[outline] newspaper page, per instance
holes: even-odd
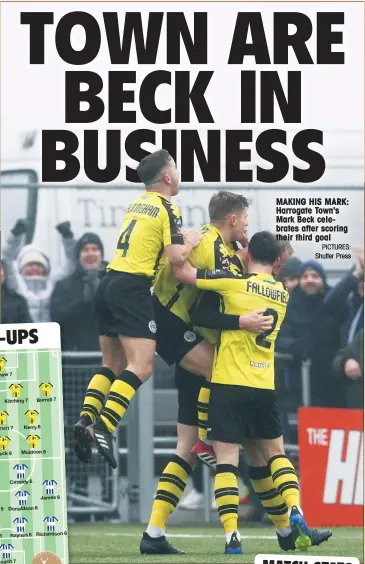
[[[364,6],[362,2],[257,2],[4,2],[1,7],[1,168],[2,324],[58,322],[61,331],[66,478],[60,468],[41,474],[36,488],[41,495],[43,480],[55,480],[67,495],[70,563],[139,562],[143,554],[166,554],[175,563],[183,550],[187,562],[221,562],[223,553],[242,553],[243,562],[363,562],[363,429],[364,147]],[[183,264],[190,277],[173,280],[159,293],[154,275],[173,262],[165,238],[140,226],[163,217],[159,205],[172,210],[171,233],[180,243],[203,227],[202,242],[210,240],[215,262],[189,260]],[[274,419],[262,430],[270,410],[257,406],[252,412],[241,406],[237,421],[247,421],[242,429],[235,423],[223,442],[216,439],[234,411],[217,422],[213,389],[227,390],[230,381],[238,394],[275,385]],[[193,296],[192,283],[219,293],[212,280],[227,269],[246,280],[247,306],[230,306],[223,295],[205,326],[196,323],[198,300],[184,309],[184,296]],[[135,282],[110,294],[107,329],[101,327],[100,300],[111,274],[105,268],[126,273]],[[7,490],[19,461],[18,438],[8,430],[0,433],[13,441],[4,450],[1,490]],[[139,163],[162,148],[169,157],[145,182]],[[32,563],[24,540],[21,549],[3,547],[1,563]],[[2,349],[4,374],[14,382],[22,354]],[[15,420],[25,426],[25,411],[36,409],[42,420],[48,404],[34,404],[24,388],[29,404],[19,407]],[[229,479],[223,476],[221,464],[229,442],[236,445]],[[156,299],[169,319],[163,333],[157,318]],[[149,191],[167,197],[165,204],[148,204]],[[255,263],[255,245],[260,239],[270,241],[261,247],[261,267]],[[145,264],[154,240],[157,244],[151,272]],[[131,338],[134,362],[125,358],[126,336]],[[63,563],[67,562],[66,548],[51,545]],[[202,373],[208,382],[205,400],[200,399]],[[141,280],[154,287],[154,296],[139,289]],[[270,247],[278,255],[275,263],[262,254]],[[0,499],[4,512],[18,504]],[[10,398],[8,382],[0,373],[0,383]],[[80,458],[79,439],[85,448],[87,464]],[[51,449],[63,444],[57,430]],[[11,527],[0,512],[0,529]],[[9,418],[15,406],[0,405]],[[57,513],[57,529],[68,531]],[[40,397],[36,370],[34,400]],[[80,435],[74,427],[81,420],[85,433]],[[62,362],[48,353],[45,363]],[[245,335],[252,345],[236,345]],[[256,450],[244,441],[257,439]],[[138,348],[142,334],[146,338],[144,348]],[[203,437],[209,428],[213,444]],[[186,418],[186,400],[192,415]]]

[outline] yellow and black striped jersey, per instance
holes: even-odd
[[[108,265],[106,270],[114,270],[153,278],[158,270],[165,247],[171,244],[185,244],[181,233],[182,219],[179,208],[162,195],[156,192],[146,192],[129,206],[123,221],[114,257]]]
[[[225,244],[222,236],[217,228],[209,224],[203,227],[204,235],[199,245],[192,250],[189,259],[190,264],[196,268],[201,269],[227,269],[234,273],[243,273],[243,265],[240,259],[235,253],[237,249],[235,243]],[[154,289],[154,293],[162,305],[167,308],[186,323],[191,323],[190,315],[194,310],[198,303],[201,293],[195,286],[184,285],[176,281],[172,273],[171,265],[167,262],[160,270],[156,278]],[[218,337],[218,331],[196,327],[197,332],[214,346]]]
[[[281,282],[276,282],[272,275],[266,274],[254,274],[236,275],[231,272],[222,270],[198,270],[196,284],[199,289],[215,291],[222,296],[222,311],[227,314],[244,315],[256,309],[265,309],[265,315],[273,316],[273,324],[271,330],[259,335],[243,330],[227,330],[221,331],[215,354],[212,382],[220,384],[245,386],[263,389],[274,389],[274,357],[275,341],[285,316],[289,294]]]

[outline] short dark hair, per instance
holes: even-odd
[[[268,265],[272,265],[280,255],[282,251],[280,244],[276,239],[276,236],[270,232],[266,231],[262,231],[254,234],[250,240],[248,246],[248,251],[254,261],[261,264]]]
[[[168,162],[171,160],[171,156],[168,151],[163,148],[148,155],[141,160],[136,170],[139,177],[141,181],[147,186],[156,182],[159,180],[159,175]]]
[[[217,221],[224,220],[227,215],[237,212],[241,212],[249,206],[248,200],[244,196],[230,192],[221,190],[216,194],[213,195],[209,203],[209,208],[208,206],[210,221]]]
[[[287,252],[291,258],[292,254],[293,256],[294,250],[290,242],[288,241],[278,241],[280,249],[280,254],[282,254],[285,252]]]

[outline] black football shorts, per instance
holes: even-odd
[[[147,277],[115,271],[109,271],[102,279],[97,290],[95,298],[95,307],[100,336],[124,336],[156,340],[156,325],[151,293],[151,283]]]
[[[170,366],[175,363],[179,364],[183,357],[202,341],[205,339],[196,333],[192,326],[187,325],[183,320],[174,314],[167,308],[163,306],[155,295],[152,299],[155,315],[155,319],[157,327],[156,351],[166,363]]]
[[[272,439],[280,437],[282,433],[280,418],[277,407],[275,391],[236,385],[212,384],[208,414],[208,437],[213,440],[235,444],[243,444],[245,440],[264,439]]]

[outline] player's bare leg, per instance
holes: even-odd
[[[210,393],[210,382],[212,371],[214,355],[214,349],[208,342],[202,341],[185,355],[180,363],[181,367],[190,372],[203,377],[201,389],[199,395],[197,407],[198,413],[198,440],[193,447],[194,454],[205,464],[215,469],[216,461],[216,457],[213,449],[207,440],[207,429],[208,409]]]
[[[198,433],[197,427],[178,423],[177,429],[178,439],[175,454],[165,468],[161,476],[153,505],[148,527],[143,535],[140,545],[140,550],[142,554],[184,554],[184,552],[173,547],[167,540],[165,536],[166,523],[169,516],[175,509],[183,493],[190,474],[196,462],[196,456],[190,452],[197,439]]]
[[[81,462],[89,462],[91,459],[91,441],[89,433],[87,433],[86,428],[95,422],[104,404],[105,400],[116,377],[126,366],[126,360],[123,349],[118,337],[114,337],[100,336],[99,341],[102,354],[102,368],[98,370],[89,383],[81,412],[81,417],[74,427],[75,452]]]
[[[117,377],[111,386],[109,395],[107,401],[94,425],[88,428],[88,430],[99,452],[108,462],[113,468],[117,468],[117,462],[114,455],[113,450],[112,434],[127,410],[131,400],[138,389],[152,374],[155,351],[155,341],[151,339],[119,336],[120,342],[123,348],[126,360],[126,368]]]
[[[316,546],[327,540],[333,534],[328,530],[318,530],[310,529],[306,524],[300,504],[300,498],[298,480],[294,467],[285,454],[284,448],[283,437],[282,436],[272,439],[259,439],[255,441],[257,449],[260,451],[270,471],[274,487],[282,499],[289,512],[289,519],[295,547],[301,550],[305,550],[311,546]]]
[[[180,366],[187,371],[202,377],[209,381],[211,378],[214,355],[214,349],[207,341],[202,341],[187,353],[180,362]]]
[[[238,531],[238,510],[239,498],[237,477],[240,445],[225,443],[217,441],[213,441],[213,445],[217,458],[216,474],[215,479],[214,492],[219,516],[225,532],[226,536],[225,554],[242,554],[242,549],[240,535]]]

